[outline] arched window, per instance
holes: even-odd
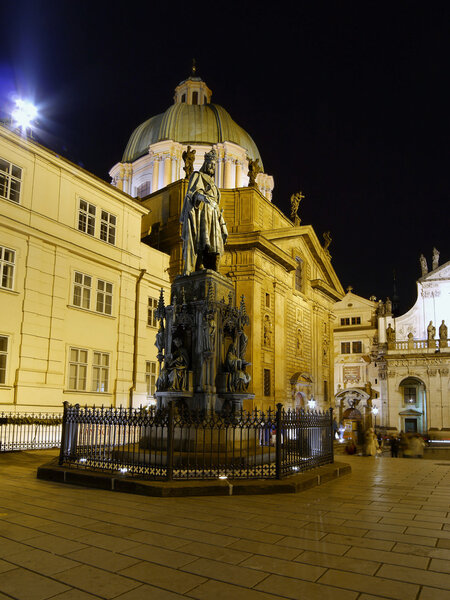
[[[192,103],[193,105],[197,105],[198,103],[198,93],[196,90],[192,95]]]
[[[182,94],[181,98],[181,102],[184,103],[186,102],[186,94],[184,94],[186,93]]]

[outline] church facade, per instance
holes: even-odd
[[[307,407],[311,398],[319,408],[330,408],[333,398],[333,304],[343,296],[343,290],[332,266],[329,252],[319,241],[312,226],[301,226],[299,217],[287,218],[272,201],[273,178],[261,172],[256,175],[256,185],[248,185],[250,162],[262,165],[260,154],[250,136],[235,124],[223,108],[210,104],[211,92],[204,82],[192,76],[175,89],[175,104],[164,113],[148,120],[133,132],[124,155],[130,162],[116,164],[110,172],[114,183],[120,187],[124,185],[118,174],[121,168],[128,168],[133,193],[138,196],[141,182],[146,177],[152,192],[141,199],[141,205],[148,210],[142,221],[142,241],[170,255],[169,270],[171,281],[183,271],[180,217],[188,184],[178,162],[168,156],[156,167],[154,161],[161,144],[178,148],[178,157],[189,149],[196,149],[194,170],[201,168],[205,153],[213,148],[218,156],[215,177],[216,184],[221,190],[221,206],[228,231],[228,239],[219,270],[234,283],[237,299],[243,295],[251,321],[246,359],[252,364],[247,368],[252,377],[248,391],[256,397],[244,406],[266,408],[280,402],[289,407]],[[172,179],[160,176],[162,163],[170,170]],[[217,116],[212,127],[210,120],[212,108]],[[233,143],[235,155],[227,154]]]
[[[417,282],[417,300],[413,307],[404,314],[397,317],[393,315],[391,302],[367,300],[350,292],[334,306],[337,319],[335,330],[335,397],[342,414],[349,408],[349,401],[358,396],[358,411],[367,415],[374,407],[378,410],[377,423],[382,426],[400,431],[426,433],[436,437],[446,437],[450,428],[450,355],[447,325],[450,321],[450,261],[439,266],[436,252],[429,273],[424,257],[421,258],[422,276]]]

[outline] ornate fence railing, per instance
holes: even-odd
[[[333,462],[332,409],[324,412],[285,411],[279,403],[276,410],[260,411],[241,411],[225,416],[214,413],[179,411],[170,403],[167,410],[139,409],[81,407],[65,402],[59,464],[70,467],[109,471],[152,480],[203,479],[226,478],[234,479],[265,478],[279,478]]]
[[[63,417],[62,413],[52,414],[42,414],[30,413],[26,414],[14,413],[0,413],[0,451],[11,451],[55,448],[60,446]]]

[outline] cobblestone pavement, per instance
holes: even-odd
[[[100,598],[127,600],[174,600],[182,598],[213,600],[264,600],[285,598],[308,600],[368,600],[379,598],[406,600],[450,599],[450,461],[351,457],[352,474],[296,495],[182,498],[151,498],[57,484],[35,479],[36,467],[56,452],[0,453],[0,598],[77,600]]]

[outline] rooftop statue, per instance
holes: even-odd
[[[331,232],[329,231],[323,232],[324,244],[323,248],[325,252],[328,252],[328,249],[332,241]]]
[[[248,174],[249,180],[248,187],[257,187],[256,179],[258,174],[262,172],[262,170],[258,157],[254,160],[248,158]]]
[[[185,172],[185,179],[189,179],[192,174],[194,170],[194,163],[196,151],[195,149],[192,150],[190,145],[188,145],[186,150],[182,154],[182,158],[185,163],[183,169]]]
[[[291,205],[291,220],[295,223],[293,224],[299,225],[300,223],[300,219],[297,214],[298,212],[299,205],[302,199],[306,198],[305,197],[301,191],[294,194],[292,195],[290,199]]]
[[[422,277],[426,275],[428,272],[428,268],[427,261],[424,255],[422,254],[421,253],[419,261],[420,259],[421,271]]]
[[[190,177],[187,191],[180,219],[182,226],[183,258],[183,274],[188,275],[193,272],[207,268],[218,271],[220,258],[224,251],[224,246],[227,240],[228,234],[222,212],[219,208],[220,194],[214,180],[217,156],[214,150],[205,154],[204,162],[199,171],[194,171]]]
[[[432,270],[434,270],[438,268],[439,264],[439,259],[440,253],[434,246],[433,250],[432,259]]]

